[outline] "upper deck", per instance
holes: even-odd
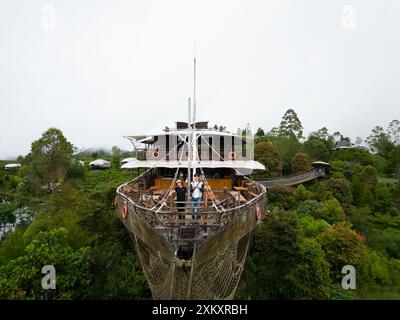
[[[208,127],[206,122],[196,123],[196,125],[188,127],[187,123],[177,122],[176,128],[165,128],[164,132],[155,134],[131,136],[126,136],[132,143],[136,152],[136,157],[127,159],[122,168],[130,169],[143,167],[150,168],[177,168],[181,167],[186,168],[190,166],[200,168],[232,168],[240,171],[244,174],[249,174],[253,170],[264,170],[265,166],[254,160],[254,138],[250,135],[243,136],[231,133],[221,126]]]

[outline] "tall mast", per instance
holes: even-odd
[[[193,64],[194,68],[193,69],[194,73],[193,84],[193,116],[192,137],[192,147],[193,167],[193,179],[196,172],[197,149],[196,136],[196,131],[195,133],[196,125],[196,41],[194,44],[194,57]]]
[[[186,201],[190,202],[190,196],[191,176],[191,170],[190,172],[191,166],[191,142],[191,138],[189,134],[190,130],[191,116],[191,99],[189,96],[188,101],[188,128],[187,126],[188,131],[187,135],[188,139],[188,152],[187,161],[188,165],[187,182],[187,196],[188,200]]]
[[[193,108],[193,124],[195,128],[196,116],[196,41],[194,41],[194,51],[193,70]]]
[[[195,128],[196,116],[196,57],[194,57],[194,74],[193,85],[194,83],[193,90],[193,124]]]

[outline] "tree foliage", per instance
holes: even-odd
[[[41,285],[41,271],[43,266],[48,265],[54,265],[57,271],[56,286],[56,291],[52,293],[52,299],[74,299],[82,297],[80,294],[89,283],[90,277],[87,267],[89,263],[90,247],[85,247],[75,250],[65,244],[65,239],[66,231],[63,227],[46,232],[42,232],[38,233],[27,247],[24,255],[10,261],[5,265],[0,267],[0,297],[10,299],[42,299],[46,298],[45,293]]]
[[[293,157],[291,162],[292,168],[292,172],[296,174],[299,174],[304,173],[310,171],[311,167],[310,157],[306,154],[301,152],[297,152]]]
[[[255,248],[252,258],[255,264],[260,266],[256,277],[260,283],[261,298],[287,299],[292,297],[291,282],[286,277],[294,267],[296,263],[299,251],[300,231],[300,227],[296,215],[288,212],[280,211],[274,211],[268,215],[261,226],[257,231],[255,241]]]
[[[310,137],[305,143],[304,141],[303,148],[304,152],[309,155],[312,161],[329,161],[330,157],[330,151],[327,147],[325,143],[321,140],[317,138],[313,137]]]
[[[352,202],[353,198],[352,194],[351,183],[345,178],[332,178],[328,180],[328,187],[329,191],[331,191],[334,197],[339,201],[342,206],[346,208],[349,207]]]
[[[288,109],[283,116],[278,130],[279,131],[279,135],[284,136],[289,136],[294,137],[298,139],[302,138],[303,131],[303,127],[300,120],[299,119],[296,112],[292,109]]]
[[[260,142],[255,145],[255,149],[254,151],[255,155],[255,159],[264,165],[266,169],[264,171],[256,173],[253,175],[259,178],[276,177],[281,176],[282,172],[282,161],[279,153],[276,147],[272,143],[266,142]]]
[[[357,274],[362,275],[363,271],[365,271],[368,255],[368,250],[364,243],[364,238],[359,234],[353,230],[345,223],[338,223],[327,229],[321,234],[317,238],[321,246],[325,253],[326,258],[331,267],[330,271],[332,279],[340,284],[343,275],[341,272],[343,266],[348,265],[352,265],[357,269]],[[360,280],[359,283],[363,283]]]
[[[39,193],[44,189],[50,193],[56,189],[59,183],[62,183],[65,179],[68,167],[71,163],[73,151],[73,145],[69,142],[67,140],[59,129],[51,128],[42,134],[41,138],[33,142],[31,146],[31,152],[26,156],[27,168],[25,175],[26,183],[29,184],[29,190],[35,193]]]

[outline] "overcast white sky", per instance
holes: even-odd
[[[210,124],[223,124],[233,131],[249,123],[254,130],[261,125],[267,131],[278,125],[284,111],[291,107],[297,112],[303,124],[305,133],[327,126],[331,132],[338,130],[351,137],[366,137],[375,125],[387,126],[391,119],[400,119],[400,0],[370,0],[350,1],[328,0],[223,1],[87,0],[83,1],[59,0],[0,0],[0,159],[27,153],[33,140],[39,138],[42,132],[53,126],[60,128],[71,142],[80,147],[119,145],[126,149],[132,148],[122,135],[149,133],[187,118],[187,97],[192,95],[192,72],[193,44],[196,39],[198,64],[197,91],[198,120],[210,120]]]

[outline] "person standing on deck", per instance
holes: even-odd
[[[185,219],[185,215],[181,213],[183,213],[185,209],[185,205],[187,189],[186,187],[182,185],[182,181],[181,180],[177,180],[176,182],[176,186],[175,190],[176,194],[176,199],[178,211],[180,214],[179,215],[179,219],[181,220]]]
[[[200,201],[201,201],[204,190],[204,184],[200,179],[200,175],[196,174],[193,182],[191,182],[190,190],[191,192],[191,198],[193,205],[193,211],[197,213],[198,208],[200,205]],[[200,215],[192,215],[192,219],[200,219]]]

